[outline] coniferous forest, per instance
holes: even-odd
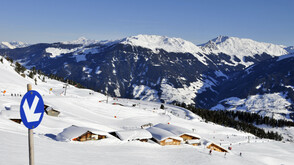
[[[267,117],[263,117],[257,114],[245,112],[231,111],[214,111],[198,108],[194,106],[190,105],[186,106],[187,105],[183,103],[181,104],[177,104],[175,105],[180,106],[189,110],[203,118],[206,122],[211,122],[222,125],[223,126],[235,128],[235,129],[246,132],[251,133],[260,138],[266,138],[280,141],[283,139],[281,135],[276,132],[270,131],[267,132],[262,129],[255,126],[255,125],[259,125],[263,124],[268,125],[273,127],[294,126],[294,123],[289,121],[281,120],[276,120],[272,118]]]

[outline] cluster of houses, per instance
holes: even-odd
[[[218,145],[214,143],[209,143],[206,141],[201,141],[201,137],[194,132],[185,128],[169,124],[163,124],[161,123],[153,126],[152,122],[147,124],[143,125],[142,124],[141,129],[123,130],[116,131],[112,132],[106,132],[91,128],[81,127],[73,125],[65,129],[56,136],[56,140],[61,141],[77,141],[81,142],[93,140],[98,140],[115,137],[122,141],[134,141],[149,142],[153,142],[157,143],[162,146],[171,145],[176,145],[187,144],[195,146],[205,145],[206,148],[217,151],[222,152],[228,152],[227,150]],[[16,109],[20,107],[8,106],[4,108],[7,110],[6,116],[11,120],[20,124],[22,122],[20,118],[19,113]],[[51,106],[45,105],[44,110],[47,115],[57,117],[61,114],[59,111],[52,108]]]
[[[201,146],[201,137],[193,132],[187,129],[173,125],[169,124],[164,124],[160,123],[160,124],[155,125],[146,129],[123,130],[111,132],[106,132],[90,128],[80,127],[73,125],[65,129],[60,133],[55,138],[60,141],[77,141],[81,142],[95,140],[99,140],[107,138],[115,137],[123,141],[130,141],[153,142],[157,143],[162,146],[170,145],[174,145],[189,144],[195,146]],[[213,150],[221,152],[228,152],[227,150],[213,143],[203,143],[207,148]]]

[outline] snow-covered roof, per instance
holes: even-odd
[[[148,130],[152,135],[152,137],[158,141],[160,141],[164,140],[168,138],[171,138],[182,141],[182,138],[176,136],[172,133],[166,130],[156,127],[151,127],[145,130]]]
[[[207,147],[210,145],[213,145],[218,147],[226,151],[227,153],[228,151],[228,150],[224,148],[219,145],[216,145],[218,144],[211,142],[207,142],[209,143],[204,144],[206,148]]]
[[[169,124],[163,124],[161,123],[154,126],[155,127],[160,128],[170,132],[176,136],[180,136],[184,134],[186,134],[194,137],[201,138],[200,136],[189,130],[185,128]]]
[[[116,131],[117,136],[122,140],[125,141],[129,140],[142,139],[148,139],[152,138],[152,136],[150,132],[144,129],[137,129],[135,130],[128,130]]]
[[[80,136],[88,131],[93,132],[91,133],[102,135],[107,135],[105,136],[110,135],[106,132],[90,128],[84,127],[80,127],[73,125],[69,127],[64,129],[62,132],[57,135],[56,139],[60,141],[71,141],[72,139]]]
[[[188,144],[197,144],[202,142],[198,139],[194,140],[187,140]]]

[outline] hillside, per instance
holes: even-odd
[[[269,59],[252,66],[243,71],[240,72],[220,86],[218,90],[221,94],[218,99],[221,100],[218,105],[215,106],[211,109],[219,109],[236,110],[243,111],[254,112],[263,116],[267,116],[272,117],[278,119],[293,119],[294,111],[293,103],[294,97],[293,85],[294,79],[293,80],[294,69],[293,64],[294,60],[293,55],[287,55],[277,58]]]
[[[37,76],[37,85],[33,85],[33,89],[38,91],[43,97],[45,104],[46,104],[61,112],[59,117],[44,115],[43,121],[38,128],[34,129],[35,145],[35,154],[36,164],[68,164],[95,163],[112,164],[116,163],[127,164],[196,164],[224,164],[287,164],[294,161],[292,155],[293,151],[293,143],[287,142],[279,142],[266,139],[259,139],[252,135],[208,122],[206,123],[198,116],[185,109],[165,104],[165,110],[160,109],[161,104],[157,102],[152,102],[136,100],[116,98],[110,98],[108,103],[105,95],[86,89],[80,89],[70,85],[67,89],[66,95],[64,95],[64,83],[49,79],[45,76],[45,82],[42,82],[42,75]],[[28,164],[27,130],[23,124],[18,124],[8,119],[19,118],[19,106],[21,98],[26,92],[26,84],[30,83],[34,84],[34,80],[28,77],[24,78],[16,73],[10,63],[3,58],[3,63],[0,63],[0,87],[1,93],[0,98],[0,139],[1,143],[0,152],[0,162],[4,164]],[[96,141],[79,142],[73,141],[59,141],[56,137],[66,128],[73,125],[80,127],[87,127],[90,129],[96,129],[106,133],[124,130],[140,129],[142,124],[151,123],[155,125],[160,123],[174,125],[194,132],[201,136],[201,146],[193,146],[186,144],[182,144],[178,146],[161,146],[154,142],[150,141],[146,143],[135,141],[122,141],[109,134],[108,138]],[[222,152],[213,151],[212,155],[208,155],[209,151],[206,147],[207,142],[213,142],[220,145],[226,149],[231,146],[233,148],[225,156]],[[293,128],[287,128],[288,133],[294,132]],[[48,159],[49,156],[55,159]],[[241,151],[242,156],[238,156]]]

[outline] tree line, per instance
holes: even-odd
[[[242,113],[234,113],[227,111],[214,111],[198,108],[194,106],[190,105],[186,106],[187,105],[183,103],[181,104],[177,103],[174,105],[180,106],[187,109],[196,114],[205,120],[205,123],[209,121],[223,126],[234,128],[238,130],[250,133],[260,138],[266,138],[275,140],[280,141],[283,139],[281,135],[276,132],[270,131],[264,131],[264,130],[253,125],[253,123],[247,122],[245,122],[250,120],[244,119],[249,116],[250,119],[250,114],[246,112]],[[236,117],[238,116],[240,117],[237,121]],[[253,119],[250,121],[254,121]]]

